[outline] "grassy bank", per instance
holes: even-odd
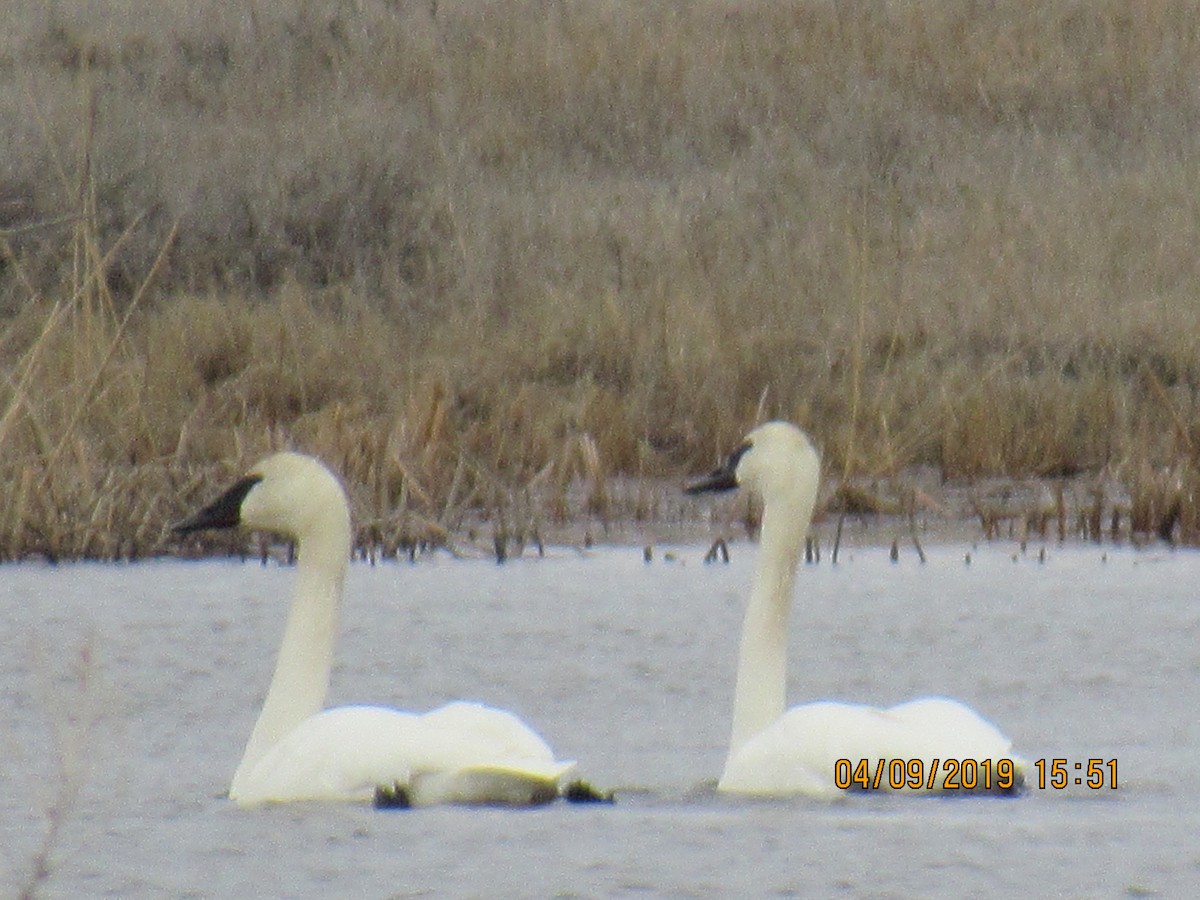
[[[760,417],[784,416],[807,426],[822,444],[831,487],[852,476],[861,485],[928,465],[955,483],[1008,474],[1068,480],[1083,509],[1101,484],[1129,528],[1196,541],[1200,383],[1200,162],[1191,150],[1200,136],[1200,3],[732,3],[518,2],[181,4],[150,19],[133,4],[15,2],[0,56],[0,556],[115,557],[162,551],[166,524],[271,447],[295,446],[326,456],[350,483],[365,542],[387,550],[476,528],[531,541],[556,521],[650,521],[679,511],[655,484],[707,466]]]

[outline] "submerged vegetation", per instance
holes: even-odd
[[[759,419],[785,416],[808,428],[822,446],[834,508],[868,513],[891,478],[902,514],[928,508],[904,474],[920,466],[963,488],[986,534],[1005,516],[1051,532],[1200,539],[1200,158],[1192,150],[1200,137],[1200,3],[964,2],[512,2],[179,3],[148,18],[135,4],[13,2],[0,47],[0,558],[129,557],[166,550],[169,523],[268,450],[288,445],[324,456],[348,480],[365,549],[389,554],[481,529],[500,555],[560,522],[652,521],[681,513],[667,480],[706,467]],[[1045,478],[1050,500],[1004,513],[971,486],[994,476]]]

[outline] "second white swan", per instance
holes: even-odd
[[[1019,786],[1024,763],[1012,756],[1011,742],[988,722],[962,703],[941,697],[924,698],[884,709],[856,704],[821,701],[785,709],[787,636],[796,570],[817,497],[820,459],[805,433],[790,423],[770,422],[753,429],[721,468],[685,489],[688,494],[725,491],[744,485],[763,499],[760,541],[754,578],[744,620],[737,668],[732,734],[719,790],[756,795],[805,794],[823,797],[839,793],[839,783],[864,760],[871,775],[881,766],[886,773],[879,786],[890,785],[892,760],[901,761],[901,773],[922,773],[914,781],[928,789],[947,789],[946,778],[955,775],[954,765],[970,759],[978,772],[985,765],[995,787]],[[848,761],[849,768],[838,774],[839,759]]]
[[[295,593],[269,690],[228,793],[241,806],[273,801],[369,799],[382,787],[397,805],[447,803],[524,805],[545,802],[559,796],[560,780],[575,764],[556,760],[547,743],[513,714],[474,703],[456,702],[422,715],[376,706],[347,706],[324,710],[351,543],[350,513],[345,494],[336,477],[315,458],[285,451],[264,459],[217,500],[175,528],[181,534],[212,528],[244,527],[287,534],[297,541],[297,569]]]

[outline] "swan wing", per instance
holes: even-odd
[[[1025,759],[1013,752],[1013,742],[995,726],[963,703],[943,697],[929,697],[906,702],[889,708],[886,712],[904,726],[910,745],[910,759],[921,758],[927,772],[935,760],[967,760],[996,762],[1002,759],[1011,760],[1019,780],[1023,778],[1028,765]],[[944,766],[940,774],[944,777],[950,772]]]
[[[720,785],[721,790],[760,795],[803,794],[820,797],[837,796],[835,765],[843,758],[853,766],[866,759],[873,771],[879,760],[922,760],[924,773],[931,770],[936,761],[970,759],[977,760],[1011,758],[1011,742],[970,708],[946,698],[924,698],[886,709],[851,703],[817,702],[795,707],[729,757]]]
[[[1009,756],[1012,748],[1012,742],[994,726],[969,707],[957,701],[942,697],[929,697],[911,701],[888,708],[884,713],[903,726],[910,742],[921,745],[919,754],[922,758],[993,759]]]
[[[524,785],[531,802],[541,802],[548,787],[556,789],[558,779],[575,765],[571,762],[557,762],[542,740],[513,744],[514,728],[502,729],[496,724],[507,714],[481,706],[475,720],[487,722],[510,740],[498,740],[484,728],[469,728],[470,718],[463,709],[443,716],[419,715],[381,707],[349,706],[327,710],[306,719],[270,750],[247,772],[238,771],[229,795],[241,805],[302,800],[370,800],[377,786],[402,786],[413,791],[413,802],[420,805],[443,802],[502,803],[520,802],[514,785]]]
[[[421,715],[422,724],[430,733],[467,748],[457,767],[418,767],[409,783],[409,801],[416,806],[439,804],[465,804],[534,805],[554,799],[558,794],[558,781],[575,767],[575,761],[558,762],[547,742],[513,713],[473,702],[456,701]]]
[[[429,727],[442,732],[464,736],[475,746],[488,749],[489,753],[502,757],[524,758],[552,763],[555,758],[552,749],[538,734],[513,713],[475,702],[455,701],[426,713],[420,718]]]

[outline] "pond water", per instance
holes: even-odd
[[[496,564],[438,556],[414,564],[352,565],[330,702],[374,702],[421,710],[461,697],[512,709],[541,731],[562,758],[578,759],[580,777],[618,792],[614,806],[555,805],[523,811],[446,808],[384,813],[364,805],[306,804],[239,811],[224,795],[270,676],[294,574],[288,568],[230,561],[5,566],[0,571],[0,761],[0,885],[20,891],[52,817],[60,823],[37,894],[49,897],[415,896],[614,897],[1194,896],[1200,881],[1200,797],[1194,778],[1200,758],[1200,552],[1049,545],[1043,562],[1006,545],[934,547],[923,566],[910,554],[892,564],[885,548],[864,548],[801,570],[791,636],[790,701],[827,698],[889,704],[927,693],[962,698],[1005,731],[1026,759],[1118,760],[1118,788],[1030,788],[1017,798],[931,798],[856,794],[834,801],[748,801],[714,793],[727,739],[738,628],[755,548],[737,543],[730,564],[702,565],[703,547],[677,547],[646,565],[640,548],[606,548]]]

